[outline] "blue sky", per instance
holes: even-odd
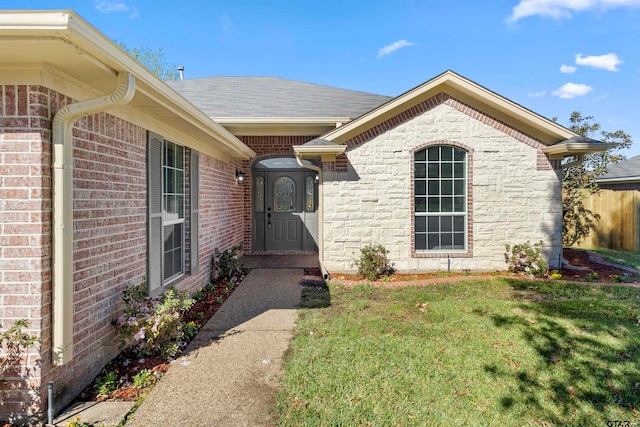
[[[628,158],[640,152],[640,0],[495,0],[489,1],[455,0],[359,0],[281,0],[144,1],[140,0],[56,0],[19,2],[0,0],[0,7],[7,9],[72,9],[107,36],[130,47],[144,46],[154,49],[162,48],[168,61],[185,67],[185,79],[217,75],[240,76],[274,76],[393,96],[398,95],[450,69],[546,117],[557,117],[565,126],[573,110],[596,117],[606,131],[624,130],[634,136],[634,147],[626,152]]]

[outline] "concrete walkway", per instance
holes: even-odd
[[[270,426],[272,406],[282,370],[282,361],[294,331],[301,296],[303,273],[302,268],[258,269],[251,271],[220,309],[200,331],[196,337],[149,394],[126,425],[127,427],[170,426]]]

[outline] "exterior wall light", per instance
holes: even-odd
[[[242,171],[238,170],[237,169],[235,173],[236,181],[238,184],[242,184],[244,181],[244,175]]]
[[[314,177],[314,181],[316,184],[319,183],[320,180],[319,175],[317,172]]]

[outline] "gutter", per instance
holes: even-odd
[[[52,125],[53,165],[52,201],[53,213],[52,292],[53,296],[52,313],[53,323],[52,356],[54,365],[63,365],[73,360],[73,299],[74,291],[73,268],[73,145],[72,136],[73,124],[78,118],[129,103],[135,94],[136,86],[134,76],[127,72],[117,73],[118,86],[114,92],[107,95],[70,104],[62,108],[55,114]]]
[[[629,183],[640,182],[640,175],[636,175],[638,176],[621,177],[615,178],[596,178],[596,182],[599,183],[606,184],[625,183]]]

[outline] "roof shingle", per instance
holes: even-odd
[[[224,76],[172,81],[166,83],[209,116],[219,118],[261,118],[346,117],[353,119],[379,106],[392,99],[391,97],[274,77],[228,77]]]
[[[634,178],[634,177],[640,179],[640,155],[638,155],[608,167],[608,172],[600,176],[596,181],[603,179],[609,180],[613,179]]]

